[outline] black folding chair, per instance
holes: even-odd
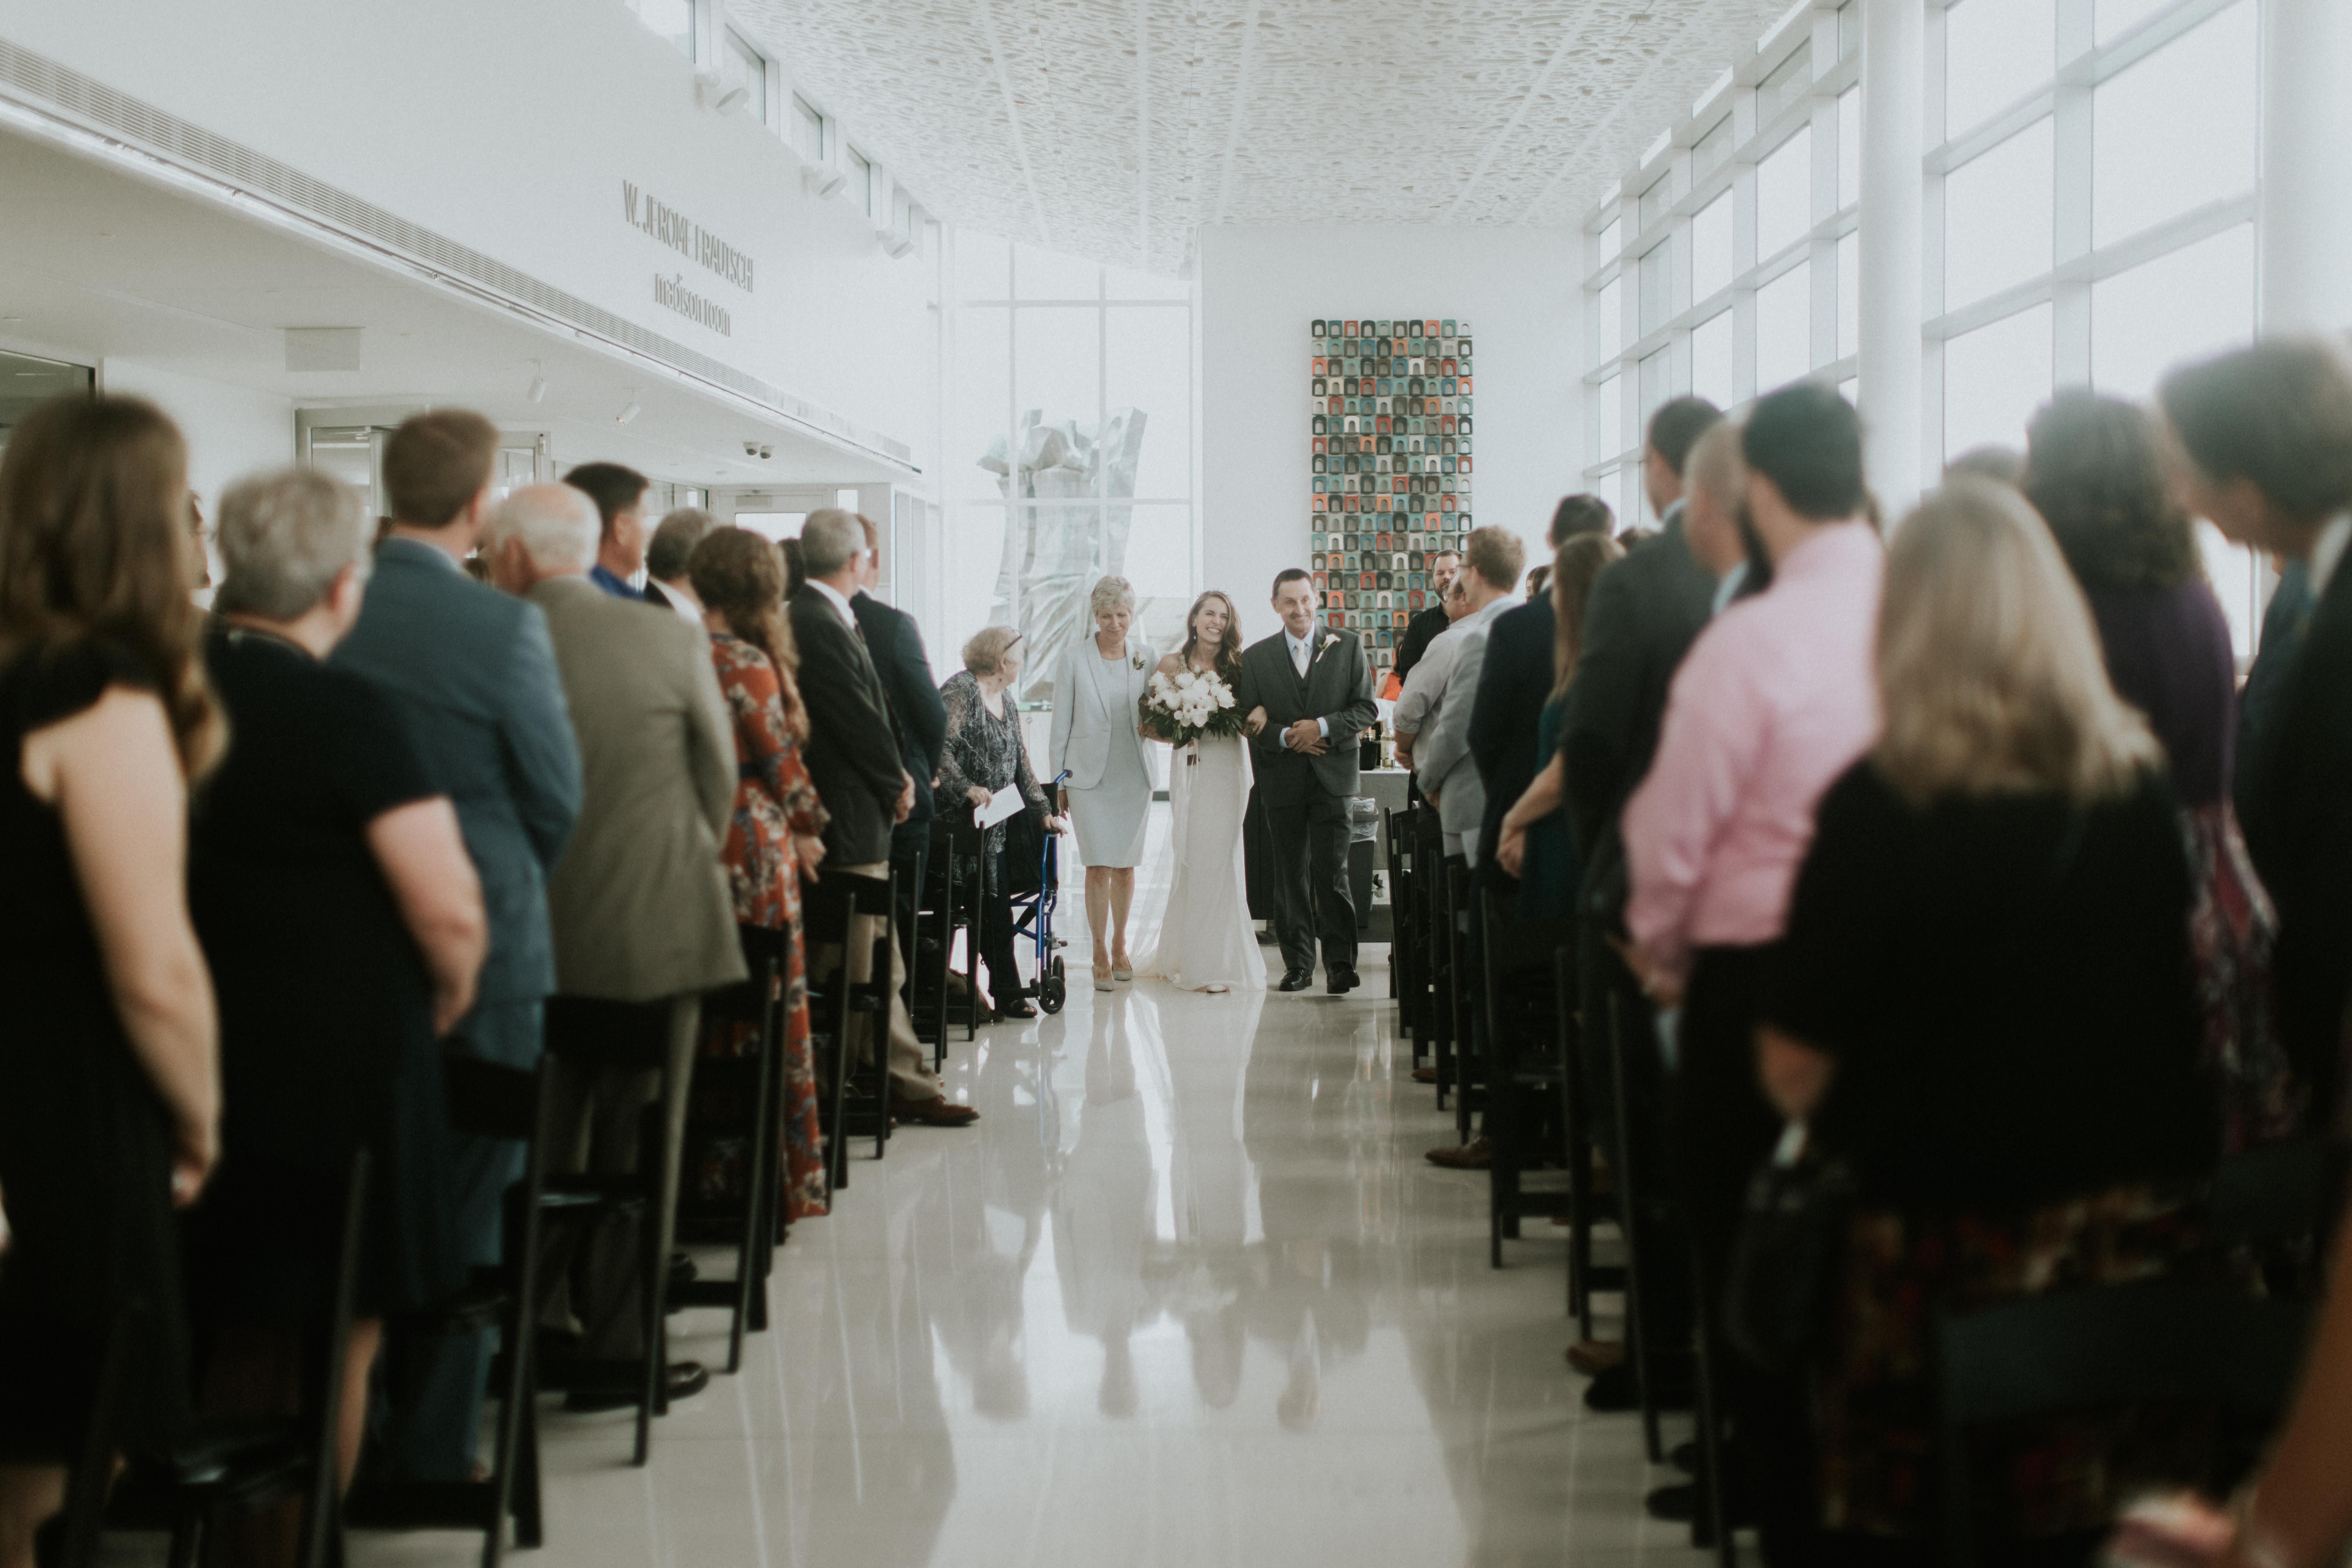
[[[848,1185],[847,1142],[855,1130],[852,1118],[868,1118],[878,1160],[885,1155],[890,1126],[888,1061],[893,889],[890,880],[837,871],[825,874],[803,894],[803,913],[812,943],[840,944],[843,963],[811,993],[812,1031],[825,1040],[833,1059],[829,1098],[828,1146],[832,1184],[836,1190]],[[851,982],[848,943],[855,916],[882,917],[873,931],[867,980]],[[849,1046],[851,1018],[861,1014],[870,1017],[870,1060],[861,1068]],[[853,1078],[860,1082],[856,1104],[850,1099]]]
[[[331,1568],[343,1559],[339,1459],[345,1357],[353,1321],[372,1156],[362,1148],[353,1152],[342,1184],[334,1243],[326,1262],[322,1308],[307,1326],[306,1411],[294,1416],[204,1416],[164,1454],[135,1456],[109,1500],[116,1444],[112,1441],[134,1373],[130,1352],[146,1310],[135,1307],[120,1313],[100,1376],[97,1415],[68,1487],[63,1562],[79,1565],[93,1561],[100,1514],[120,1526],[170,1530],[172,1568],[191,1568],[208,1558],[211,1539],[224,1521],[298,1493],[303,1500],[296,1561],[303,1568]]]
[[[1561,1037],[1574,1024],[1561,1013],[1557,955],[1574,940],[1573,921],[1566,917],[1519,920],[1504,912],[1491,889],[1481,889],[1481,977],[1488,1022],[1485,1068],[1485,1127],[1490,1148],[1490,1264],[1501,1268],[1504,1239],[1517,1237],[1525,1216],[1573,1216],[1574,1179],[1567,1190],[1530,1191],[1525,1175],[1553,1158],[1564,1158],[1563,1128],[1557,1115],[1566,1067]]]
[[[1621,1266],[1599,1267],[1593,1263],[1594,1232],[1602,1209],[1595,1190],[1594,1167],[1597,1150],[1584,1074],[1587,1020],[1580,1012],[1578,954],[1572,939],[1554,954],[1554,980],[1560,1063],[1560,1114],[1568,1163],[1568,1210],[1570,1238],[1567,1263],[1568,1308],[1587,1342],[1594,1337],[1592,1297],[1598,1290],[1623,1290],[1625,1272]]]
[[[2144,1401],[2193,1401],[2265,1418],[2284,1410],[2301,1364],[2312,1314],[2307,1303],[2260,1298],[2231,1286],[2157,1282],[2063,1291],[1937,1320],[1937,1442],[1946,1557],[1957,1568],[1976,1563],[1977,1514],[1966,1441],[1971,1428],[2014,1419],[2116,1407]]]
[[[1460,1141],[1466,1145],[1473,1137],[1474,1105],[1473,1093],[1478,1068],[1475,1032],[1473,1024],[1473,992],[1483,984],[1480,973],[1471,958],[1469,914],[1473,894],[1470,870],[1463,858],[1447,856],[1441,862],[1444,893],[1442,927],[1438,941],[1446,953],[1449,976],[1446,1035],[1452,1047],[1448,1058],[1440,1065],[1441,1109],[1450,1090]]]
[[[705,996],[702,1008],[704,1026],[748,1025],[754,1030],[751,1050],[738,1057],[705,1056],[696,1062],[694,1089],[698,1105],[731,1104],[746,1147],[737,1176],[740,1191],[732,1199],[699,1200],[681,1192],[679,1226],[719,1227],[732,1235],[737,1257],[732,1279],[694,1279],[673,1287],[671,1300],[678,1306],[724,1307],[731,1313],[727,1372],[739,1372],[744,1332],[768,1327],[767,1285],[781,1206],[783,1001],[782,984],[788,963],[788,931],[738,926],[749,979]]]
[[[1420,890],[1415,858],[1417,834],[1414,807],[1384,811],[1383,828],[1388,864],[1389,889],[1393,938],[1391,952],[1391,993],[1399,1003],[1399,1026],[1412,1041],[1412,1064],[1418,1068],[1427,1055],[1425,947],[1421,936],[1417,901]]]

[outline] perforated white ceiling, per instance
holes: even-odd
[[[730,12],[942,217],[1119,265],[1174,272],[1194,224],[1381,223],[1520,225],[1569,223],[1787,8],[1788,0],[730,0]]]

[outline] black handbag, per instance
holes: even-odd
[[[1731,1258],[1725,1298],[1725,1331],[1733,1350],[1768,1374],[1783,1375],[1801,1368],[1827,1335],[1829,1310],[1853,1208],[1854,1185],[1850,1171],[1842,1162],[1815,1156],[1800,1143],[1794,1154],[1780,1150],[1751,1177]]]

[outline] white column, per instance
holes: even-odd
[[[1923,0],[1862,0],[1864,15],[1859,307],[1859,392],[1865,429],[1866,472],[1890,521],[1900,517],[1918,498],[1923,466],[1921,401],[1922,352],[1921,329]]]
[[[2352,5],[2343,0],[2263,0],[2261,12],[2259,282],[2258,320],[2263,332],[2339,331],[2352,325]]]

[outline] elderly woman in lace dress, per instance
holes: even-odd
[[[977,632],[961,649],[965,669],[942,684],[949,727],[935,793],[944,817],[959,795],[973,808],[984,806],[997,791],[1017,784],[1029,811],[1042,817],[1049,831],[1063,831],[1063,819],[1052,814],[1034,779],[1020,733],[1018,713],[1006,697],[1022,667],[1024,637],[1015,628],[999,626]],[[1028,1018],[1035,1012],[1024,999],[1024,986],[1014,953],[1008,880],[1004,859],[1005,823],[986,828],[979,858],[983,879],[980,955],[989,973],[987,991],[996,1020]]]

